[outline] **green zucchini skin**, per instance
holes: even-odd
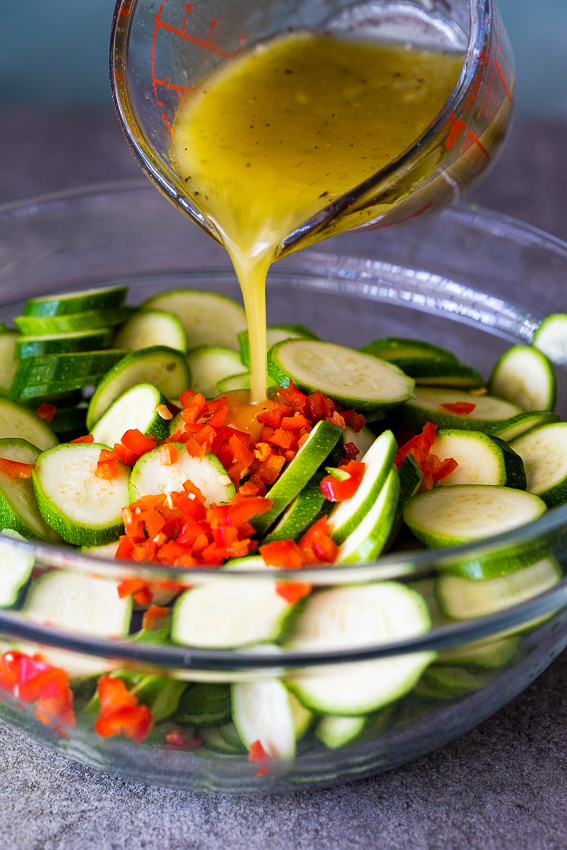
[[[112,342],[113,328],[101,328],[99,329],[81,331],[73,333],[38,336],[20,336],[16,342],[15,351],[16,358],[21,359],[34,356],[102,350],[108,348]]]
[[[128,353],[123,350],[89,351],[88,352],[33,356],[20,360],[9,393],[11,399],[16,400],[36,398],[55,393],[61,393],[97,384],[104,375]]]
[[[23,316],[15,317],[14,322],[21,333],[27,336],[49,336],[110,327],[122,324],[132,315],[132,307],[121,307],[113,310],[90,310],[72,314],[49,317]]]
[[[23,310],[23,316],[31,317],[48,318],[94,310],[111,310],[122,307],[127,293],[127,286],[118,286],[118,287],[90,289],[57,295],[28,299]]]

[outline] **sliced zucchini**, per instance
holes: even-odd
[[[81,547],[84,554],[89,556],[111,560],[115,559],[116,552],[119,544],[119,540],[117,540],[110,543],[99,546],[90,547],[86,546]]]
[[[364,353],[337,344],[311,340],[285,340],[271,348],[268,353],[268,373],[279,386],[288,387],[290,379],[301,389],[308,392],[320,391],[339,402],[345,408],[355,408],[360,411],[386,410],[399,405],[411,397],[414,386],[413,380],[395,366]]]
[[[17,603],[21,590],[30,578],[35,561],[34,555],[17,549],[7,543],[4,538],[25,543],[26,539],[14,530],[6,528],[0,532],[0,608],[10,608]]]
[[[0,397],[0,438],[23,438],[41,451],[51,448],[58,443],[57,437],[46,423],[38,418],[35,413],[16,403]]]
[[[355,739],[362,731],[366,723],[367,718],[363,715],[358,717],[346,717],[342,716],[326,715],[320,719],[315,730],[315,737],[329,749],[336,749],[346,745]]]
[[[441,652],[436,659],[436,666],[441,665],[459,666],[473,673],[502,668],[510,662],[517,652],[519,644],[519,637],[515,635],[505,637],[480,641],[460,646]]]
[[[117,539],[123,528],[121,510],[128,502],[128,490],[129,468],[118,461],[118,474],[112,481],[95,476],[95,471],[103,445],[94,443],[73,444],[63,444],[43,453],[38,457],[36,469],[33,473],[33,484],[40,511],[46,522],[61,535],[66,542],[76,545],[99,546]]]
[[[182,391],[190,386],[191,378],[185,358],[181,352],[164,346],[156,346],[131,352],[112,368],[99,383],[91,399],[87,416],[87,427],[91,430],[110,406],[117,399],[127,390],[140,383],[148,383],[153,385],[167,398],[179,398]]]
[[[510,446],[523,460],[527,478],[527,488],[529,492],[537,495],[550,507],[564,503],[567,499],[567,423],[559,422],[537,428],[511,441]]]
[[[128,633],[131,617],[132,603],[131,597],[120,598],[118,594],[118,582],[110,579],[92,576],[67,570],[63,571],[54,570],[33,580],[28,591],[22,611],[26,619],[42,624],[49,623],[52,627],[99,637],[125,637]]]
[[[169,421],[163,418],[158,409],[161,405],[167,407],[167,400],[157,388],[151,384],[146,383],[134,386],[121,395],[107,410],[97,422],[92,430],[94,441],[112,447],[119,442],[126,431],[132,429],[137,429],[144,435],[154,436],[158,444],[169,436]]]
[[[22,334],[29,336],[50,336],[116,326],[126,321],[132,315],[132,307],[121,307],[113,310],[93,310],[50,317],[22,316],[14,318],[14,322]]]
[[[397,445],[392,432],[388,430],[378,437],[362,459],[366,466],[362,480],[355,494],[350,498],[338,503],[329,514],[328,521],[331,536],[337,544],[343,543],[346,539],[360,524],[374,505],[379,497],[387,478],[393,467],[393,463],[397,450]]]
[[[201,393],[208,399],[216,397],[218,393],[218,383],[229,377],[242,372],[243,364],[238,353],[231,348],[211,345],[202,345],[191,349],[187,355],[187,360],[192,380],[191,387],[195,392]]]
[[[501,356],[494,366],[489,382],[489,392],[493,395],[516,404],[524,411],[554,410],[557,391],[557,382],[552,364],[545,354],[530,346],[517,345],[512,347]]]
[[[418,495],[411,500],[404,512],[404,520],[414,535],[429,548],[445,547],[481,539],[507,531],[525,524],[539,517],[546,509],[545,502],[533,494],[507,487],[488,485],[455,485],[451,487],[443,487]]]
[[[0,528],[5,529],[11,529],[27,538],[57,542],[61,540],[59,534],[46,524],[39,510],[31,478],[25,479],[11,476],[6,472],[0,470]],[[0,458],[27,464],[34,464],[41,452],[37,448],[25,440],[16,438],[0,439]]]
[[[0,332],[0,395],[7,396],[11,385],[18,365],[15,359],[16,355],[16,348],[20,335],[17,331],[5,331]]]
[[[369,342],[362,346],[360,350],[380,359],[397,361],[401,359],[442,360],[449,362],[458,362],[456,356],[448,350],[425,341],[404,338],[386,337]]]
[[[393,523],[393,531],[396,532],[396,526],[401,522],[405,508],[412,498],[420,492],[423,486],[424,476],[420,467],[413,455],[408,454],[400,466],[398,472],[400,487],[397,505]]]
[[[49,336],[19,336],[15,348],[15,356],[20,359],[33,356],[101,350],[109,347],[112,341],[113,332],[112,328],[99,328],[99,329],[57,334]],[[115,346],[123,349],[126,346]]]
[[[550,411],[521,412],[510,419],[490,427],[488,433],[508,442],[542,425],[558,422],[560,418],[558,415]]]
[[[237,334],[246,329],[246,317],[243,307],[231,298],[218,293],[189,289],[178,289],[162,293],[149,299],[142,305],[143,309],[158,309],[173,313],[180,319],[186,334],[189,348],[201,345],[220,345],[239,351]]]
[[[93,288],[80,291],[34,298],[27,300],[23,311],[23,316],[32,316],[45,318],[71,314],[94,310],[112,310],[122,306],[127,293],[127,286],[106,288]]]
[[[496,437],[487,435],[479,431],[471,431],[451,429],[438,431],[430,451],[442,461],[452,457],[459,465],[454,471],[438,482],[438,486],[462,485],[473,484],[505,486],[522,490],[526,490],[526,476],[522,459],[507,443]]]
[[[221,504],[229,502],[235,494],[235,487],[217,457],[212,453],[205,454],[203,458],[192,457],[188,454],[184,443],[173,443],[178,453],[177,460],[170,465],[163,465],[159,447],[143,455],[136,463],[132,471],[129,488],[130,502],[134,502],[144,496],[164,494],[183,491],[183,484],[189,480],[199,489],[205,498],[207,506],[214,504]]]
[[[267,347],[269,348],[278,343],[287,339],[308,339],[319,340],[318,336],[302,325],[293,324],[289,325],[283,324],[277,324],[275,325],[268,325],[266,329],[266,335]],[[242,362],[246,368],[250,368],[250,353],[248,331],[246,330],[238,334],[238,339],[240,347],[240,356]]]
[[[54,393],[61,393],[97,384],[100,379],[116,364],[125,357],[126,352],[121,350],[110,350],[34,356],[19,360],[17,368],[9,393],[12,400],[36,398]]]
[[[243,577],[240,581],[218,579],[213,582],[204,582],[183,593],[176,602],[174,607],[171,637],[173,642],[184,645],[208,648],[230,648],[277,640],[281,635],[287,619],[293,607],[277,593],[276,583],[266,580]]]
[[[197,737],[201,738],[204,748],[214,753],[229,755],[242,755],[243,750],[235,747],[228,743],[222,736],[219,728],[213,727],[199,727]],[[243,752],[246,752],[245,747]]]
[[[284,685],[276,679],[269,679],[261,681],[240,683],[231,685],[232,697],[232,710],[233,720],[241,739],[248,749],[258,740],[270,759],[293,759],[295,754],[295,727],[290,700],[290,696]]]
[[[423,673],[423,682],[434,692],[438,691],[446,698],[457,698],[488,686],[495,679],[496,671],[490,670],[475,672],[456,666],[438,666],[434,663]]]
[[[485,616],[523,602],[551,588],[561,580],[563,575],[560,565],[552,558],[546,558],[529,566],[498,577],[478,580],[450,575],[441,576],[436,582],[435,592],[441,613],[446,617],[453,620],[467,620]]]
[[[388,540],[392,529],[398,503],[400,486],[398,473],[393,467],[388,474],[375,502],[370,508],[362,520],[346,538],[338,550],[336,565],[368,563],[381,553]]]
[[[230,721],[231,715],[231,694],[229,685],[221,684],[198,684],[188,689],[179,702],[175,717],[175,722],[183,726],[197,726],[201,729],[219,727]]]
[[[278,540],[293,540],[303,533],[319,516],[326,501],[319,488],[321,482],[326,473],[319,470],[302,489],[282,514],[267,536],[263,540],[263,544]]]
[[[322,420],[315,425],[304,444],[268,492],[267,497],[273,501],[273,506],[269,511],[252,519],[252,523],[259,534],[263,535],[272,524],[299,493],[311,478],[338,442],[342,433],[342,428]]]
[[[463,391],[433,387],[420,387],[415,388],[414,397],[407,401],[400,412],[403,423],[406,427],[421,430],[426,423],[430,422],[443,429],[460,429],[488,431],[521,412],[520,408],[516,405],[489,395],[475,396]],[[442,406],[445,404],[463,403],[474,404],[474,409],[466,414],[459,414]]]
[[[567,314],[563,313],[557,313],[550,315],[543,320],[534,334],[532,343],[535,348],[542,352],[554,362],[563,364],[567,362]]]
[[[429,630],[431,623],[426,604],[420,595],[406,586],[395,582],[377,582],[367,584],[329,589],[312,594],[299,616],[293,636],[285,645],[292,651],[345,650],[355,647],[374,646],[423,634]],[[396,700],[412,689],[426,667],[434,657],[434,653],[422,652],[407,655],[309,670],[289,677],[288,684],[307,708],[325,714],[355,716],[364,715]]]
[[[249,390],[251,386],[249,372],[242,372],[238,374],[234,374],[224,378],[217,383],[217,394],[219,395],[236,390]]]
[[[227,744],[233,748],[236,752],[247,752],[246,747],[243,743],[233,722],[231,721],[223,725],[218,728],[218,731],[225,742]]]
[[[138,699],[139,704],[147,706],[151,712],[154,723],[158,723],[176,713],[180,699],[187,688],[187,683],[167,677],[152,675],[146,675],[129,691]]]
[[[155,346],[165,346],[185,353],[187,349],[187,338],[182,324],[177,316],[164,310],[148,309],[136,312],[117,332],[114,342],[114,346],[132,351]]]

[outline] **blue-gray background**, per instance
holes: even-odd
[[[109,32],[114,0],[0,0],[0,104],[58,106],[111,107],[107,75],[107,63]],[[523,117],[567,120],[567,0],[499,0],[499,7],[514,48],[517,66],[517,113]]]

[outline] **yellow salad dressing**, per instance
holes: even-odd
[[[173,125],[172,162],[197,207],[213,221],[239,277],[246,309],[251,350],[252,400],[258,402],[266,398],[266,341],[265,278],[281,241],[317,212],[398,157],[424,131],[444,105],[457,80],[463,61],[462,54],[377,42],[351,41],[309,33],[288,34],[260,45],[218,68],[184,98]]]

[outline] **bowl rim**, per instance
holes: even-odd
[[[258,580],[310,581],[323,585],[358,583],[391,578],[403,581],[424,577],[442,562],[466,555],[474,556],[495,546],[524,543],[539,535],[549,534],[567,526],[567,504],[547,511],[539,518],[523,526],[493,537],[459,546],[421,552],[388,554],[369,564],[352,566],[308,568],[301,570],[240,571],[236,572],[140,565],[130,561],[110,561],[79,553],[70,548],[38,541],[22,542],[0,536],[0,551],[22,551],[57,569],[74,569],[116,577],[116,573],[155,580],[157,568],[161,577],[195,578],[202,581],[239,580],[252,577]],[[274,668],[274,655],[243,650],[212,650],[172,645],[158,646],[134,644],[126,640],[98,639],[31,622],[18,612],[0,609],[0,631],[26,640],[96,656],[109,657],[161,666],[208,669]],[[412,652],[437,650],[481,639],[545,615],[567,604],[567,576],[554,587],[519,604],[486,616],[441,626],[415,638],[374,646],[355,647],[346,651],[292,652],[286,650],[277,656],[279,666],[301,666],[369,660]],[[50,208],[107,194],[117,195],[142,191],[157,198],[154,188],[143,177],[121,181],[92,184],[38,195],[0,205],[0,224],[48,213]],[[441,211],[438,216],[467,222],[494,234],[506,230],[567,258],[567,243],[539,229],[502,214],[460,200],[454,207]],[[322,256],[311,248],[301,252],[306,259]],[[410,561],[417,569],[407,570]]]

